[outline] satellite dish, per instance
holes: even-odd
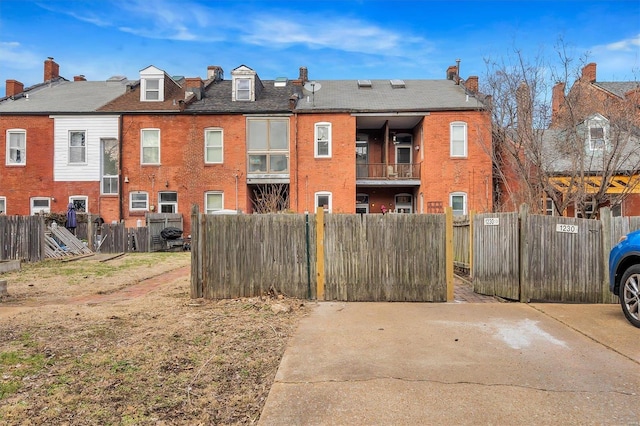
[[[306,83],[303,85],[304,89],[312,94],[313,94],[321,89],[321,83],[314,81],[310,81]]]

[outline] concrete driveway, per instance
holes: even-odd
[[[344,424],[356,425],[477,424],[513,425],[588,424],[640,425],[640,330],[627,323],[617,305],[582,305],[501,303],[477,304],[361,303],[321,302],[301,324],[285,353],[259,422],[263,425],[299,425]]]

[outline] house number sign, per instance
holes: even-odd
[[[495,226],[499,225],[499,219],[498,217],[495,217],[491,218],[484,218],[484,225],[487,226]]]
[[[556,232],[577,234],[578,232],[578,226],[576,225],[562,224],[556,224]]]

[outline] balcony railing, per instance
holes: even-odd
[[[394,179],[405,180],[407,179],[416,180],[420,179],[420,163],[398,163],[390,164],[369,163],[365,164],[356,164],[356,175],[357,179],[370,179],[374,180],[387,179]]]

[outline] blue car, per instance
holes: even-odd
[[[611,251],[609,259],[609,275],[610,291],[619,296],[623,312],[625,316],[632,325],[640,328],[640,230],[627,234]]]

